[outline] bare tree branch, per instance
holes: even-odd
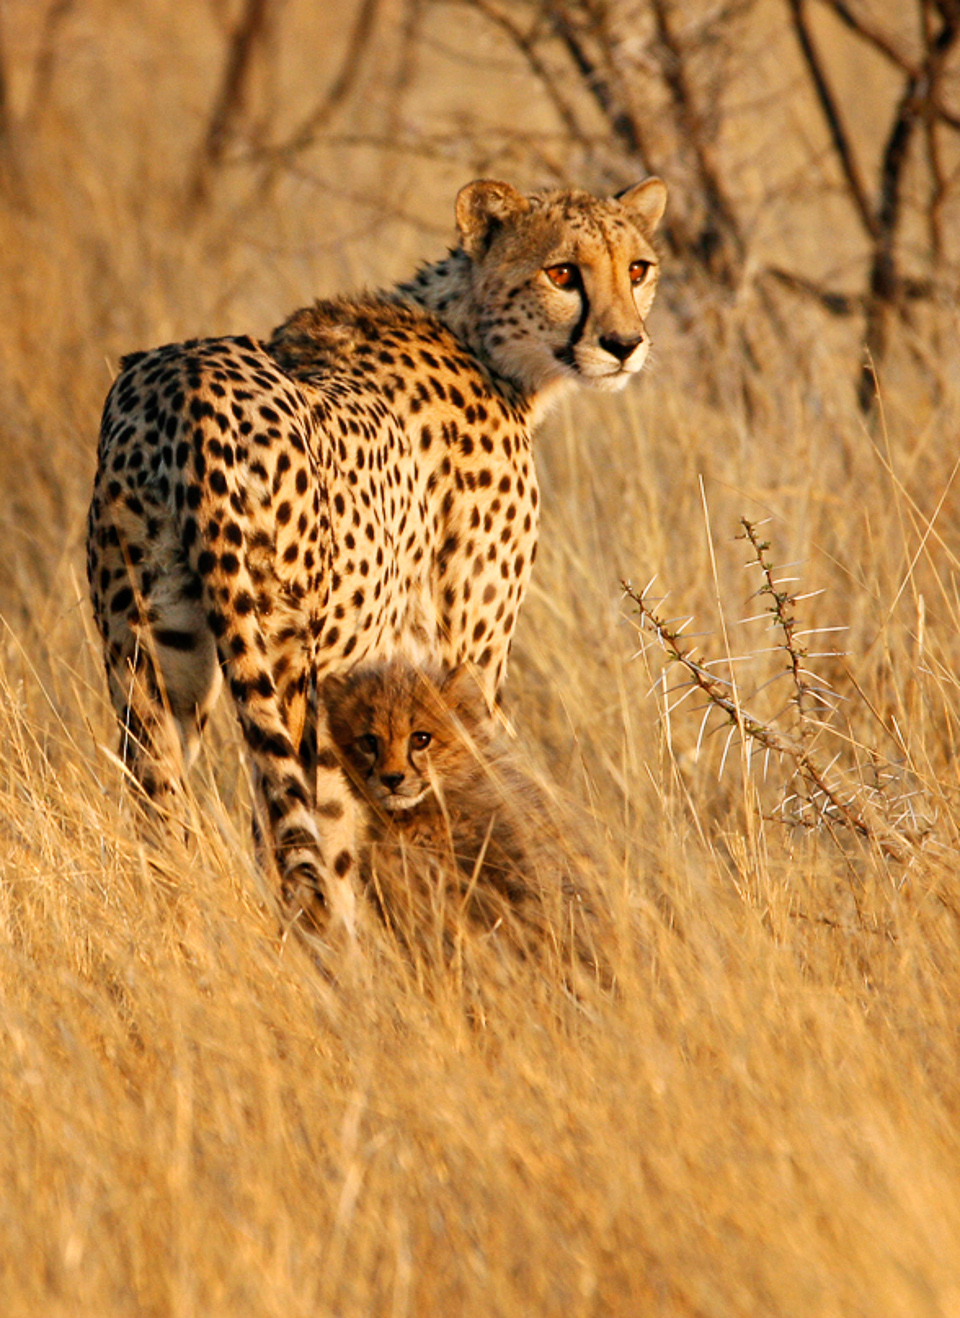
[[[899,289],[895,244],[902,211],[902,183],[912,136],[924,118],[931,92],[939,81],[945,62],[960,36],[960,4],[953,0],[939,0],[938,7],[943,23],[935,35],[929,25],[926,30],[926,46],[922,67],[907,79],[899,101],[881,161],[880,188],[876,217],[877,233],[870,274],[865,343],[867,359],[862,370],[858,394],[861,407],[866,411],[872,407],[876,389],[875,366],[885,355],[891,314],[898,309]]]
[[[769,278],[815,302],[830,314],[845,317],[861,313],[865,305],[864,295],[843,293],[825,289],[819,284],[803,276],[779,267],[767,267],[762,273],[762,277]]]
[[[960,115],[955,114],[945,109],[940,101],[936,98],[931,98],[931,103],[932,111],[939,122],[941,122],[955,131],[960,133]]]
[[[586,87],[605,117],[615,137],[631,157],[636,158],[647,173],[656,173],[649,146],[640,126],[615,95],[608,79],[601,72],[595,59],[589,55],[581,34],[573,24],[562,4],[550,6],[553,27],[566,49]]]
[[[369,51],[381,0],[360,0],[359,7],[338,72],[324,97],[286,140],[269,151],[270,162],[262,180],[263,188],[269,188],[277,173],[289,159],[313,145],[322,130],[353,90],[363,64],[364,57]]]
[[[557,80],[542,58],[532,33],[524,32],[505,11],[487,0],[470,0],[470,5],[506,34],[524,57],[530,69],[543,85],[559,118],[566,128],[572,140],[581,144],[586,143],[586,136],[570,104],[560,91]]]
[[[0,10],[0,150],[6,152],[9,148],[11,136],[11,126],[5,45],[2,22],[4,18]]]
[[[2,10],[0,10],[0,191],[6,194],[8,200],[14,200],[18,206],[23,203],[22,184],[17,136],[10,108],[6,55],[2,19]]]
[[[725,189],[696,104],[694,91],[688,77],[688,64],[672,26],[670,7],[666,0],[651,0],[658,38],[666,55],[663,65],[664,77],[671,94],[680,129],[694,156],[710,223],[701,236],[704,261],[732,287],[739,283],[745,247],[737,216]]]
[[[245,7],[230,42],[218,92],[203,141],[199,149],[191,178],[187,188],[187,207],[193,211],[207,200],[211,175],[221,163],[233,128],[244,108],[253,59],[266,27],[270,0],[246,0]]]
[[[875,240],[878,235],[877,222],[835,97],[829,83],[810,31],[805,12],[805,0],[785,0],[792,14],[794,29],[828,127],[832,141],[848,186],[849,195],[864,228],[870,238]]]
[[[57,36],[60,28],[75,8],[75,0],[52,0],[45,14],[38,52],[35,60],[28,118],[33,122],[42,114],[50,96],[57,59]]]
[[[909,76],[914,76],[917,70],[887,36],[865,20],[862,16],[855,14],[845,0],[820,0],[824,5],[852,31],[882,54],[898,68]]]
[[[937,90],[936,86],[931,86],[924,125],[924,135],[927,163],[931,179],[931,190],[926,218],[932,261],[938,265],[942,259],[944,249],[942,225],[942,213],[947,197],[948,186],[944,169],[938,134],[939,125],[934,115],[930,112]],[[921,19],[925,49],[929,49],[933,38],[931,5],[928,0],[921,0]]]

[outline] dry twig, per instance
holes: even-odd
[[[800,805],[793,813],[795,822],[808,826],[838,825],[875,846],[895,862],[908,863],[923,840],[923,832],[901,821],[892,826],[887,817],[881,756],[869,751],[866,758],[874,770],[875,783],[871,785],[839,767],[840,753],[825,762],[814,750],[815,733],[828,729],[815,705],[832,710],[832,691],[806,668],[807,653],[794,610],[799,597],[778,581],[768,556],[769,543],[760,538],[756,525],[743,518],[741,536],[752,548],[751,565],[761,569],[763,580],[757,592],[782,639],[779,644],[786,657],[792,685],[797,731],[785,732],[772,721],[757,716],[745,706],[735,686],[713,673],[714,662],[695,658],[697,647],[688,645],[683,635],[684,624],[673,625],[660,616],[646,591],[636,591],[628,582],[621,582],[624,592],[636,607],[640,629],[653,636],[672,662],[679,664],[686,673],[689,687],[697,689],[707,698],[708,709],[716,709],[740,736],[779,758],[789,760],[798,789],[789,797]]]

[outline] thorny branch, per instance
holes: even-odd
[[[743,704],[735,685],[716,676],[709,661],[696,659],[696,646],[687,645],[682,634],[683,625],[673,626],[659,615],[647,593],[635,590],[628,582],[620,582],[625,593],[635,606],[641,630],[653,636],[668,657],[685,671],[690,682],[741,736],[767,751],[791,761],[804,792],[806,804],[816,821],[843,826],[860,838],[873,843],[890,858],[902,864],[910,860],[923,838],[922,831],[890,826],[883,813],[871,800],[868,788],[837,768],[836,758],[826,765],[812,750],[809,732],[814,723],[810,701],[818,695],[803,666],[807,651],[800,641],[794,610],[798,597],[777,581],[767,555],[768,543],[760,539],[755,525],[742,518],[743,537],[753,547],[752,565],[760,567],[764,580],[757,594],[769,600],[768,611],[782,636],[781,648],[785,651],[794,688],[794,702],[798,716],[798,735],[785,732],[771,722],[755,715]]]
[[[752,545],[755,564],[760,567],[764,580],[757,593],[770,599],[769,611],[783,635],[782,647],[786,654],[793,685],[800,738],[803,745],[807,745],[810,730],[808,706],[811,688],[807,683],[802,661],[806,658],[806,650],[799,638],[796,618],[793,612],[797,597],[774,578],[774,570],[766,556],[770,543],[759,539],[756,526],[741,517],[742,537]]]

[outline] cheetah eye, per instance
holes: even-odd
[[[425,731],[415,731],[410,738],[410,745],[412,750],[423,750],[432,742],[432,734]]]
[[[632,284],[636,286],[640,284],[644,281],[652,266],[652,262],[648,260],[636,260],[629,265],[629,276]]]
[[[372,757],[376,757],[378,750],[378,740],[376,736],[372,734],[365,734],[356,739],[356,745],[361,752]]]
[[[579,283],[579,271],[577,265],[570,263],[562,263],[546,268],[544,272],[555,286],[562,289],[572,289],[577,287]]]

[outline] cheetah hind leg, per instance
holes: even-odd
[[[202,732],[222,690],[223,679],[216,645],[198,603],[181,601],[176,618],[167,611],[149,627],[131,628],[123,640],[121,661],[110,670],[110,690],[120,724],[120,756],[139,788],[140,830],[145,839],[160,849],[183,819],[176,800],[182,794],[185,777],[198,755]],[[351,932],[354,919],[353,891],[348,882],[320,886],[316,868],[319,840],[313,817],[314,796],[308,812],[272,807],[279,793],[299,800],[303,795],[286,775],[265,777],[254,758],[254,835],[261,867],[277,881],[286,907],[315,931],[325,927],[331,913]],[[352,818],[347,815],[353,800],[344,789],[345,807],[342,813],[324,794],[318,811],[325,820],[342,826],[322,839],[334,857],[334,873],[341,878],[352,865]],[[301,762],[315,766],[315,733],[312,728],[301,742]],[[350,863],[337,869],[336,858],[348,854]],[[193,609],[190,617],[182,616],[184,607]]]
[[[324,864],[314,807],[317,797],[307,786],[295,746],[305,722],[295,694],[306,689],[294,662],[279,692],[263,667],[272,637],[264,634],[255,612],[237,614],[215,632],[209,621],[215,609],[217,582],[205,597],[195,565],[160,551],[169,546],[150,543],[167,567],[160,573],[151,560],[132,570],[129,552],[118,538],[104,547],[104,569],[130,584],[97,609],[97,622],[104,638],[110,694],[120,725],[120,756],[139,788],[140,830],[144,838],[161,849],[178,820],[177,797],[199,748],[201,733],[227,675],[252,765],[260,825],[284,901],[318,929],[327,923],[328,906],[345,908],[346,923],[352,924],[352,892],[348,883],[330,881],[344,869],[335,862],[344,852],[352,865],[352,852],[337,833],[325,855],[333,855],[333,865]],[[117,607],[117,594],[128,597]],[[336,811],[323,809],[327,820]]]
[[[265,841],[261,851],[269,850],[269,871],[279,878],[279,891],[286,915],[304,931],[326,934],[332,923],[352,930],[354,905],[352,881],[355,864],[350,815],[351,798],[339,768],[319,769],[313,783],[306,774],[301,748],[305,743],[306,712],[303,697],[308,688],[309,648],[302,633],[282,638],[275,634],[270,617],[262,618],[250,604],[258,594],[245,556],[238,556],[228,576],[214,555],[214,563],[205,563],[203,604],[247,748],[255,793],[257,826]],[[317,756],[318,764],[334,754],[331,748]],[[223,607],[230,600],[241,607]]]
[[[142,835],[154,844],[162,845],[178,820],[177,797],[182,791],[185,775],[197,757],[202,731],[219,694],[222,682],[215,646],[205,630],[184,626],[181,618],[177,627],[131,625],[118,645],[116,660],[108,665],[108,684],[120,727],[120,757],[138,787]]]

